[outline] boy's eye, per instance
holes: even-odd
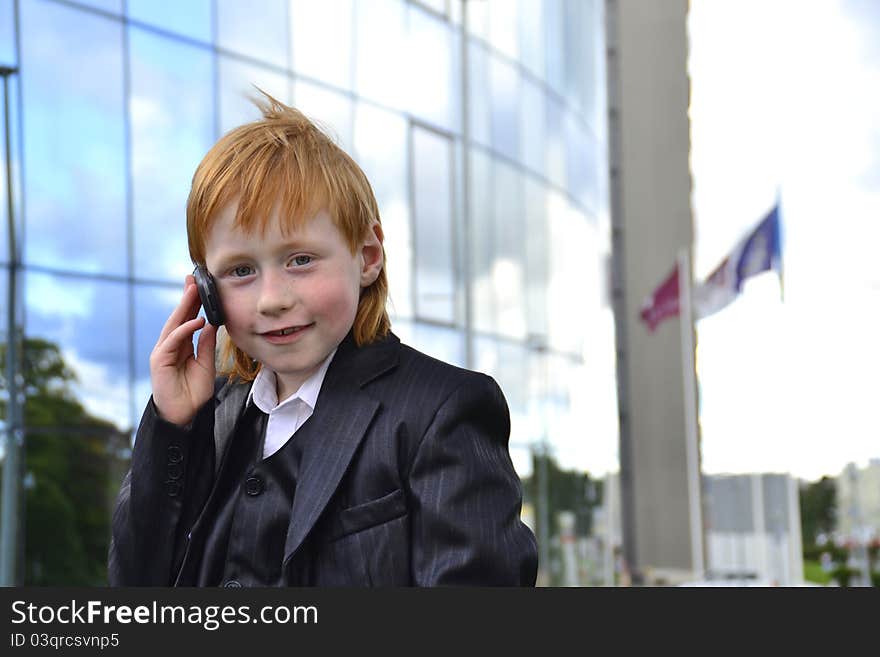
[[[290,261],[297,266],[304,266],[310,264],[311,260],[312,260],[311,256],[305,255],[297,255]]]
[[[249,276],[252,272],[251,266],[241,265],[234,268],[231,272],[233,276],[240,277]]]

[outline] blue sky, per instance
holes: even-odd
[[[730,307],[697,323],[704,471],[709,472],[785,471],[806,479],[838,474],[848,461],[862,464],[880,456],[880,412],[877,405],[880,358],[880,120],[880,2],[692,0],[689,21],[690,49],[692,166],[696,277],[706,276],[736,242],[772,205],[778,191],[781,195],[785,270],[785,300],[781,303],[777,278],[771,273],[754,278]]]

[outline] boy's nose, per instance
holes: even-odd
[[[268,271],[264,273],[261,283],[257,309],[258,313],[269,315],[277,315],[290,309],[295,303],[294,291],[291,281],[281,272]]]

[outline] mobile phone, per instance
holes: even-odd
[[[224,324],[225,320],[219,295],[215,281],[212,275],[207,268],[201,265],[197,265],[194,270],[193,274],[203,308],[208,322],[218,327]]]

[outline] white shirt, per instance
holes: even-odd
[[[305,380],[297,391],[278,404],[276,388],[276,376],[273,370],[263,366],[256,376],[248,396],[247,403],[253,402],[259,409],[268,415],[262,458],[267,458],[284,446],[293,435],[312,414],[327,370],[336,352],[335,348],[314,373]]]

